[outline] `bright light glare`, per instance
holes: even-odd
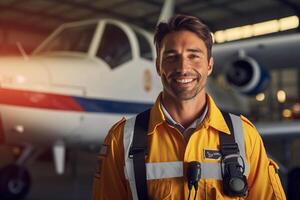
[[[15,78],[17,83],[22,83],[26,82],[26,78],[25,77],[21,75],[17,75]]]
[[[261,102],[262,101],[265,99],[265,94],[264,93],[260,93],[256,95],[256,100]]]
[[[282,113],[282,116],[285,118],[290,118],[292,115],[292,111],[289,109],[284,109]]]
[[[299,18],[296,16],[291,16],[289,17],[281,18],[279,21],[280,27],[280,31],[283,31],[293,29],[298,27],[299,25]]]
[[[293,29],[299,27],[299,17],[294,15],[295,16],[283,17],[285,18],[275,19],[271,20],[253,24],[246,25],[238,27],[235,27],[223,30],[216,31],[214,34],[215,41],[218,43],[224,43],[222,42],[237,40],[245,38],[249,38],[255,36],[268,34]]]
[[[16,131],[16,132],[21,134],[22,133],[24,132],[24,126],[22,125],[17,125],[14,127],[14,131]]]
[[[283,103],[286,101],[286,95],[285,91],[281,90],[280,90],[278,91],[277,92],[277,98],[278,102]]]

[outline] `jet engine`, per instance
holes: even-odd
[[[244,56],[232,61],[227,67],[225,73],[226,79],[230,86],[231,86],[239,92],[246,95],[255,95],[263,91],[266,87],[270,81],[270,76],[268,71],[264,68],[258,64],[258,62],[254,59],[250,57],[246,56]]]

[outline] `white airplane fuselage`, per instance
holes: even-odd
[[[9,67],[1,70],[1,99],[0,109],[5,141],[9,143],[17,143],[22,141],[38,145],[50,144],[59,138],[70,144],[75,143],[93,143],[100,144],[103,140],[110,126],[115,122],[125,115],[134,114],[147,108],[152,104],[160,89],[159,85],[151,85],[149,90],[145,89],[145,73],[155,79],[155,69],[152,62],[146,61],[141,59],[128,62],[112,73],[105,64],[89,58],[71,56],[65,57],[53,56],[48,58],[42,57],[35,57],[25,62],[20,59],[15,59],[13,63],[5,62],[2,63],[9,63]],[[154,83],[159,83],[157,79]],[[147,80],[153,82],[155,80]],[[123,76],[127,74],[130,76]]]

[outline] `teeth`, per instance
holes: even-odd
[[[177,79],[176,81],[179,83],[188,83],[193,81],[193,79]]]

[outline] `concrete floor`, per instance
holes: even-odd
[[[66,165],[65,175],[58,175],[55,173],[54,166],[52,159],[40,159],[35,161],[28,164],[28,169],[31,175],[32,182],[30,191],[28,195],[25,200],[81,200],[90,200],[92,196],[92,186],[93,176],[96,166],[97,160],[97,154],[89,152],[82,152],[76,151],[76,163],[72,163],[69,161]],[[4,148],[0,148],[0,167],[11,161],[13,156],[9,156],[9,152]],[[78,166],[75,168],[71,166]]]

